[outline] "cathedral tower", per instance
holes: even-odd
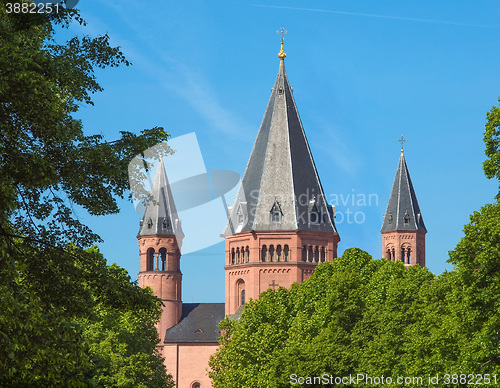
[[[405,266],[416,265],[425,266],[425,235],[427,232],[405,160],[403,149],[401,149],[401,154],[398,167],[395,178],[381,231],[382,235],[383,257],[393,261],[400,260],[404,262]]]
[[[279,70],[263,120],[252,150],[234,205],[229,210],[229,221],[224,233],[226,240],[226,260],[225,264],[226,286],[225,314],[234,314],[249,298],[256,299],[269,288],[275,289],[279,286],[290,287],[293,282],[300,283],[309,277],[319,263],[333,260],[337,255],[337,246],[340,239],[334,223],[334,210],[327,202],[299,116],[285,70],[283,40],[281,45]]]
[[[179,322],[182,314],[181,286],[182,276],[180,270],[181,244],[184,237],[163,163],[161,158],[155,176],[151,191],[151,197],[146,207],[143,218],[140,222],[140,228],[137,237],[139,242],[140,256],[140,271],[138,275],[138,282],[140,287],[151,287],[155,296],[161,299],[163,304],[163,310],[161,318],[157,325],[161,342],[163,342],[166,330]]]

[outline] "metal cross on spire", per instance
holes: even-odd
[[[403,134],[400,139],[396,140],[399,142],[401,142],[401,151],[403,152],[404,141],[405,142],[409,141],[405,139],[404,138]]]
[[[284,40],[284,33],[285,35],[288,31],[284,29],[283,25],[280,30],[276,31],[277,33],[281,35],[281,42],[285,41]]]

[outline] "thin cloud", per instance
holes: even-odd
[[[115,11],[118,19],[134,32],[135,38],[140,38],[144,43],[143,47],[138,47],[129,40],[124,38],[114,31],[110,34],[113,38],[113,44],[119,44],[126,56],[136,67],[149,74],[155,74],[160,84],[166,91],[170,90],[183,99],[213,128],[226,136],[239,136],[250,131],[251,127],[230,110],[223,107],[217,99],[217,89],[211,85],[202,75],[183,63],[169,58],[157,50],[155,46],[150,43],[156,38],[147,31],[136,19],[131,11],[133,3],[126,6],[122,2],[118,5],[104,0],[98,0],[99,2]],[[101,31],[106,30],[107,25],[97,16],[87,11],[83,17],[90,21],[90,28],[94,31],[98,30],[94,25],[98,26]],[[156,55],[144,55],[144,47],[156,53]],[[149,58],[157,58],[152,60]]]
[[[323,9],[307,8],[284,6],[279,6],[256,4],[250,4],[250,6],[265,8],[284,9],[313,12],[339,14],[344,15],[357,16],[384,19],[415,22],[440,24],[460,26],[473,27],[480,28],[499,29],[500,26],[493,26],[464,23],[430,19],[425,19],[405,17],[383,15],[351,12],[343,11],[339,11]]]
[[[192,107],[214,127],[226,135],[234,136],[246,132],[249,126],[243,123],[234,113],[220,105],[216,98],[216,90],[198,72],[194,71],[182,63],[176,61],[163,59],[164,62],[170,64],[170,69],[172,73],[166,74],[168,81],[164,82],[164,86],[172,90],[187,101]]]

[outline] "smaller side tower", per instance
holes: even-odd
[[[163,163],[162,158],[157,168],[151,191],[151,197],[146,207],[143,217],[140,222],[140,228],[137,236],[140,250],[140,271],[138,275],[138,282],[140,287],[151,287],[155,296],[161,299],[163,304],[163,311],[157,327],[161,342],[163,342],[166,330],[179,322],[182,314],[182,305],[181,292],[182,274],[180,270],[181,244],[184,237]]]
[[[425,234],[427,233],[406,163],[403,149],[401,149],[401,154],[398,167],[384,219],[381,231],[382,235],[382,241],[383,257],[388,260],[394,261],[399,260],[404,262],[405,266],[416,265],[425,266]]]

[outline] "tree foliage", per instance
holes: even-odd
[[[133,283],[122,268],[109,266],[92,245],[100,240],[75,214],[75,209],[83,209],[94,216],[118,212],[117,198],[123,197],[128,189],[127,165],[133,157],[167,138],[168,134],[160,127],[144,130],[138,135],[123,131],[119,139],[109,142],[101,135],[87,135],[75,114],[82,104],[92,104],[91,94],[102,90],[95,77],[95,69],[129,64],[118,47],[111,46],[107,35],[95,37],[76,36],[63,43],[57,41],[56,29],[68,27],[72,23],[85,24],[76,10],[59,7],[60,13],[39,13],[7,12],[6,4],[21,2],[0,0],[0,210],[0,367],[1,386],[38,385],[63,386],[168,386],[172,383],[155,348],[158,339],[154,325],[160,311],[157,299]]]
[[[416,376],[452,370],[449,360],[456,360],[457,347],[448,348],[449,358],[443,358],[442,348],[434,346],[444,333],[442,313],[449,313],[451,306],[440,297],[449,290],[444,284],[449,284],[425,269],[418,267],[405,268],[401,262],[374,261],[368,254],[358,249],[349,249],[341,258],[318,266],[310,279],[289,289],[281,288],[276,292],[269,290],[246,305],[240,321],[225,320],[222,324],[225,333],[221,338],[221,346],[210,362],[215,387],[284,387],[292,385],[291,376],[347,376],[358,373],[396,378],[402,376]]]
[[[105,285],[96,294],[97,287],[92,287],[95,306],[93,310],[93,318],[84,317],[78,321],[83,331],[83,338],[87,347],[86,351],[90,361],[91,367],[88,374],[98,386],[129,387],[172,387],[173,383],[171,377],[166,375],[163,359],[158,353],[156,346],[158,342],[158,334],[154,323],[158,321],[161,313],[160,306],[161,302],[153,296],[149,289],[143,289],[132,283],[126,271],[115,264],[109,267],[103,265]],[[95,248],[89,252],[97,260],[104,264],[102,257]],[[89,274],[95,274],[96,270],[91,270]]]
[[[470,216],[470,223],[464,227],[464,236],[455,249],[450,252],[450,261],[455,265],[458,277],[458,287],[456,291],[457,311],[461,317],[461,327],[469,340],[462,349],[462,361],[470,369],[479,370],[483,373],[500,373],[500,221],[500,203],[496,202],[483,207]]]
[[[81,121],[72,117],[82,103],[92,103],[90,94],[102,90],[95,78],[94,69],[128,64],[119,48],[110,47],[108,35],[97,37],[75,37],[63,44],[56,43],[54,29],[57,24],[81,21],[76,10],[62,11],[60,15],[48,14],[6,13],[4,0],[0,12],[0,120],[1,132],[0,139],[2,196],[0,206],[8,211],[18,234],[33,241],[42,241],[47,244],[64,246],[69,240],[80,246],[88,246],[100,239],[74,216],[72,206],[81,206],[94,216],[118,212],[116,197],[122,197],[128,188],[127,164],[136,155],[168,137],[162,128],[145,129],[139,136],[124,131],[121,138],[112,142],[105,141],[102,135],[85,136]],[[10,235],[14,231],[3,230]]]
[[[310,279],[289,289],[281,288],[276,292],[269,290],[261,295],[259,300],[248,302],[239,321],[225,320],[220,327],[225,331],[220,341],[220,348],[210,361],[212,379],[215,387],[285,387],[297,384],[298,377],[318,377],[317,381],[301,381],[308,386],[324,386],[325,382],[320,380],[321,376],[338,377],[363,375],[391,377],[392,381],[409,376],[424,378],[424,386],[430,376],[440,375],[440,383],[435,386],[467,386],[459,383],[444,384],[445,374],[495,374],[499,373],[498,344],[498,275],[491,263],[498,255],[490,250],[493,244],[484,237],[479,244],[485,252],[485,262],[489,263],[482,274],[477,264],[463,268],[459,263],[456,270],[436,277],[426,269],[415,266],[407,268],[400,262],[373,259],[366,253],[358,249],[346,250],[341,258],[318,266]],[[471,238],[477,238],[476,225],[491,238],[493,234],[485,230],[486,224],[492,225],[500,237],[499,223],[491,222],[493,215],[484,213],[481,221],[475,217],[466,229],[466,236],[452,254],[453,261],[471,261],[462,256],[462,247],[471,252]],[[403,384],[409,387],[423,386],[416,381]],[[357,382],[346,386],[379,386]],[[488,277],[487,271],[494,271],[495,277]]]
[[[174,384],[166,373],[162,358],[156,351],[158,336],[154,323],[158,320],[160,312],[160,302],[148,291],[131,282],[125,270],[116,265],[108,266],[105,260],[95,247],[82,252],[75,246],[69,246],[65,253],[73,255],[71,271],[74,275],[59,273],[74,283],[73,289],[67,284],[64,298],[71,298],[76,307],[70,311],[64,307],[68,301],[51,300],[49,305],[39,289],[39,284],[31,281],[29,271],[22,267],[21,260],[6,258],[15,269],[1,273],[3,280],[7,274],[11,278],[1,283],[2,297],[0,301],[0,382],[1,386],[38,385],[144,387],[168,387]],[[0,249],[4,259],[8,254],[5,249]],[[54,285],[60,286],[56,280]]]
[[[485,145],[486,147],[485,152],[487,159],[483,164],[483,168],[487,178],[495,178],[500,179],[500,106],[494,106],[487,114],[487,121],[485,126],[484,139]],[[500,191],[496,198],[498,201],[500,198]],[[500,96],[499,98],[499,104],[500,102]]]

